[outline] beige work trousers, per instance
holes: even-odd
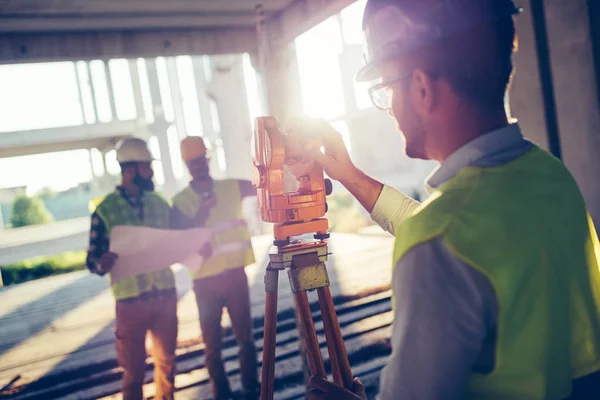
[[[155,400],[172,400],[174,395],[175,357],[178,324],[177,313],[177,297],[174,289],[170,292],[116,302],[116,347],[119,364],[123,368],[122,391],[124,400],[140,400],[144,397],[142,389],[146,366],[146,350],[145,346],[146,332],[150,333],[152,341],[152,353],[154,364],[154,380],[156,388]]]

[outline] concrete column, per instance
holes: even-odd
[[[218,179],[225,175],[225,171],[221,171],[216,153],[217,147],[217,143],[220,133],[215,131],[213,123],[213,117],[211,111],[211,99],[208,93],[208,87],[210,83],[207,78],[207,73],[212,75],[212,71],[206,71],[205,60],[209,60],[208,56],[193,56],[192,62],[200,115],[201,116],[202,136],[204,140],[211,148],[213,152],[210,162],[210,170],[212,175]],[[207,67],[210,68],[210,60]]]
[[[137,62],[135,59],[128,60],[130,75],[130,79],[131,79],[135,105],[136,109],[136,119],[139,124],[147,124],[144,111],[144,107],[142,97],[142,93]]]
[[[226,56],[215,56],[211,57],[213,79],[208,86],[208,95],[216,101],[219,117],[219,124],[221,129],[220,136],[223,142],[226,162],[226,174],[228,178],[250,179],[252,171],[251,147],[252,129],[249,122],[249,112],[243,70],[242,55],[228,55]]]
[[[598,87],[590,25],[588,2],[584,0],[571,0],[567,2],[560,0],[546,0],[544,4],[556,105],[562,157],[564,162],[573,174],[579,185],[596,225],[600,225],[600,156],[600,107],[598,93]]]
[[[216,134],[213,128],[212,116],[210,110],[210,100],[208,96],[207,89],[209,83],[207,80],[203,56],[192,56],[192,63],[198,101],[199,111],[201,116],[202,136],[206,138],[214,138]]]
[[[167,134],[167,130],[170,125],[165,118],[160,93],[155,59],[146,59],[146,65],[155,120],[153,124],[149,126],[150,131],[158,138],[161,160],[163,167],[165,183],[164,184],[164,193],[169,197],[176,193],[178,186],[173,170],[173,161],[171,157],[170,148]],[[177,162],[181,162],[179,159]]]
[[[536,39],[534,29],[533,18],[530,7],[524,7],[523,13],[516,18],[519,49],[513,56],[515,70],[508,97],[510,105],[511,116],[517,119],[526,137],[545,149],[549,148],[548,144],[547,127],[544,112],[544,103],[539,72],[539,63],[536,48]]]
[[[291,117],[303,114],[299,73],[294,42],[279,48],[273,49],[265,59],[263,78],[266,90],[268,110],[270,115],[274,116],[284,126]]]
[[[108,93],[108,98],[110,106],[112,116],[112,120],[118,120],[116,108],[116,103],[114,95],[114,89],[112,81],[112,77],[110,71],[108,60],[104,60],[106,61],[102,61],[104,66]]]
[[[181,139],[187,136],[187,129],[185,123],[179,79],[177,71],[176,61],[174,57],[166,57],[166,64],[172,104],[173,108],[175,125],[177,130],[178,136]]]

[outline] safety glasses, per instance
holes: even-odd
[[[408,72],[392,80],[380,83],[373,86],[368,89],[368,92],[372,102],[378,108],[385,111],[391,109],[392,95],[392,90],[390,86],[402,80],[412,76],[412,72]]]

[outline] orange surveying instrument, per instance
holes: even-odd
[[[331,294],[325,262],[329,253],[327,245],[329,225],[325,215],[327,207],[325,197],[332,192],[331,182],[324,179],[322,169],[318,164],[302,158],[300,150],[308,141],[320,147],[319,137],[311,137],[310,129],[295,129],[293,125],[282,134],[274,117],[260,117],[255,120],[254,154],[255,174],[252,181],[257,188],[262,221],[274,223],[274,241],[269,256],[270,261],[267,267],[264,278],[266,295],[261,385],[261,400],[272,400],[274,394],[278,280],[280,271],[286,269],[294,297],[299,323],[304,341],[311,375],[327,379],[326,372],[306,292],[316,289],[318,296],[332,373],[334,382],[350,390],[352,386],[352,374]],[[284,165],[296,179],[298,188],[290,193],[284,190]],[[294,236],[313,233],[313,239],[295,240]]]

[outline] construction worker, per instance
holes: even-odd
[[[511,0],[367,0],[363,23],[368,51],[366,66],[358,72],[357,81],[378,80],[369,91],[375,105],[395,118],[405,140],[405,151],[409,157],[439,161],[440,165],[426,181],[431,197],[421,205],[394,189],[367,176],[353,165],[340,135],[323,121],[324,151],[307,148],[307,154],[321,164],[329,177],[339,180],[371,214],[372,218],[396,237],[393,258],[393,303],[392,353],[381,375],[378,399],[596,399],[600,398],[600,242],[577,184],[563,163],[525,138],[517,122],[508,120],[503,101],[513,68],[511,59],[516,37],[514,16],[518,11]],[[311,399],[347,399],[366,398],[359,382],[355,382],[358,395],[314,376],[309,381]]]
[[[110,283],[116,303],[116,346],[118,361],[123,370],[122,390],[124,399],[142,399],[142,389],[146,366],[146,332],[149,331],[152,339],[152,354],[154,362],[154,379],[157,399],[173,399],[175,353],[178,325],[177,314],[177,299],[174,275],[168,265],[163,270],[136,275]],[[116,158],[121,167],[122,181],[115,191],[104,197],[93,211],[87,265],[90,270],[99,275],[109,274],[119,255],[109,252],[111,229],[119,225],[145,226],[166,229],[170,227],[170,206],[160,195],[154,192],[152,163],[153,158],[144,139],[128,138],[119,142],[116,147]]]
[[[242,198],[256,195],[256,190],[250,181],[233,179],[213,180],[210,175],[208,149],[200,136],[190,136],[181,141],[181,153],[192,179],[189,186],[173,198],[173,226],[177,229],[185,229],[198,227],[208,227],[214,230],[212,242],[212,254],[193,275],[193,286],[199,311],[200,325],[205,346],[205,363],[208,370],[215,400],[230,399],[232,394],[221,356],[222,329],[221,324],[222,311],[225,306],[231,319],[232,329],[239,347],[239,356],[243,390],[243,396],[248,399],[257,398],[258,391],[257,368],[257,355],[252,330],[253,326],[251,315],[248,282],[244,267],[255,261],[248,228],[242,214]]]

